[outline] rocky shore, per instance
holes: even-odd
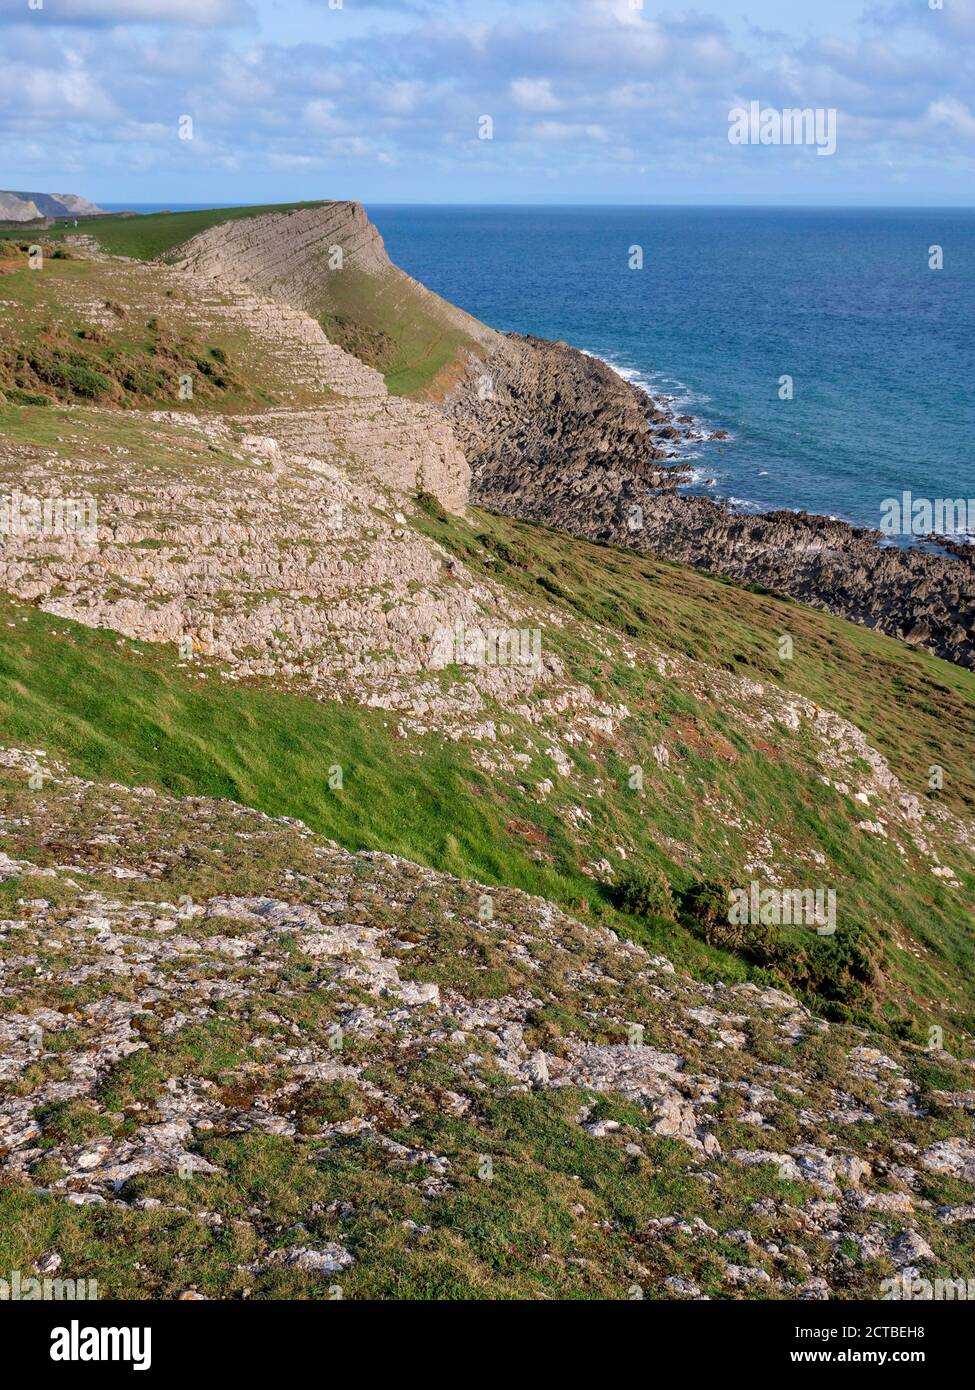
[[[880,533],[822,516],[780,511],[755,516],[738,514],[728,504],[676,492],[687,479],[688,465],[668,463],[695,423],[622,378],[603,362],[562,343],[511,336],[485,362],[475,363],[445,405],[472,468],[472,501],[495,511],[542,523],[581,537],[621,544],[742,581],[761,584],[798,600],[884,632],[969,668],[975,663],[975,549],[949,544],[937,550],[886,545]]]

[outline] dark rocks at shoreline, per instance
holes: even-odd
[[[687,480],[689,465],[665,462],[674,457],[663,441],[687,437],[688,422],[615,373],[604,363],[562,343],[511,335],[485,363],[478,363],[445,405],[473,470],[471,501],[492,510],[544,524],[583,538],[607,541],[769,589],[878,630],[966,667],[975,667],[975,548],[932,536],[937,548],[884,545],[882,534],[822,516],[784,511],[744,516],[720,501],[674,494]]]
[[[617,459],[652,473],[647,464],[670,456],[657,440],[672,421],[668,412],[652,412],[653,402],[600,361],[563,343],[508,334],[485,361],[474,363],[460,387],[443,405],[472,464],[475,458],[485,486],[499,496],[516,493],[528,478],[539,488],[561,478],[563,485],[586,475],[596,463],[611,469]]]
[[[975,666],[975,553],[971,547],[959,548],[956,554],[939,555],[916,547],[902,548],[883,544],[880,533],[817,515],[781,511],[745,517],[725,505],[705,498],[660,496],[640,499],[642,526],[624,539],[625,520],[620,518],[610,539],[743,582],[759,583],[800,601],[876,629],[966,667]]]

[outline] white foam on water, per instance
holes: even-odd
[[[693,415],[691,422],[678,427],[683,433],[678,441],[658,441],[658,447],[663,451],[662,464],[687,463],[708,458],[707,465],[692,468],[676,487],[678,492],[694,488],[716,489],[720,495],[719,478],[721,470],[700,446],[713,441],[719,429],[694,414],[694,410],[708,404],[711,398],[704,393],[695,391],[679,379],[660,371],[645,371],[582,348],[584,354],[603,362],[619,377],[650,395],[655,403],[663,407],[676,419],[679,415]],[[726,499],[729,505],[739,511],[758,514],[769,509],[766,503],[731,497]],[[730,431],[724,429],[721,443],[731,443],[736,436]],[[767,476],[769,470],[760,470],[760,476]]]

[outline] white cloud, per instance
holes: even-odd
[[[531,128],[530,134],[536,140],[548,142],[557,142],[584,139],[601,142],[607,141],[610,137],[608,132],[602,125],[595,123],[575,123],[551,121],[535,123]]]
[[[944,126],[968,140],[975,140],[975,115],[962,101],[952,98],[950,99],[940,99],[932,103],[928,109],[928,117],[933,124]]]
[[[383,89],[380,96],[380,104],[383,110],[396,115],[406,115],[415,111],[423,91],[423,84],[415,81],[398,81]]]
[[[334,112],[334,103],[324,98],[319,98],[305,104],[302,114],[302,118],[308,129],[316,133],[331,134],[339,133],[345,130],[345,124]]]
[[[509,90],[515,105],[525,110],[538,112],[555,111],[563,105],[553,93],[550,79],[519,78],[512,81]]]
[[[242,24],[253,21],[253,12],[246,0],[44,0],[43,15],[49,24],[129,25],[146,23],[205,27]],[[27,10],[27,0],[0,0],[0,19],[29,22],[43,12]]]
[[[115,120],[119,113],[111,98],[100,86],[93,76],[79,67],[57,70],[42,68],[26,70],[21,66],[0,64],[0,110],[7,108],[13,113],[48,119],[79,119],[95,121]]]

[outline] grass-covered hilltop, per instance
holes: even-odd
[[[904,1268],[931,1278],[975,1274],[975,1000],[975,685],[962,595],[923,615],[908,645],[904,612],[852,622],[756,581],[678,564],[615,530],[614,509],[661,479],[652,402],[562,345],[504,338],[398,271],[357,203],[98,218],[0,237],[0,1269],[29,1269],[53,1251],[72,1278],[97,1279],[100,1297],[868,1298]],[[893,594],[909,572],[884,570]],[[820,918],[797,919],[819,894]]]

